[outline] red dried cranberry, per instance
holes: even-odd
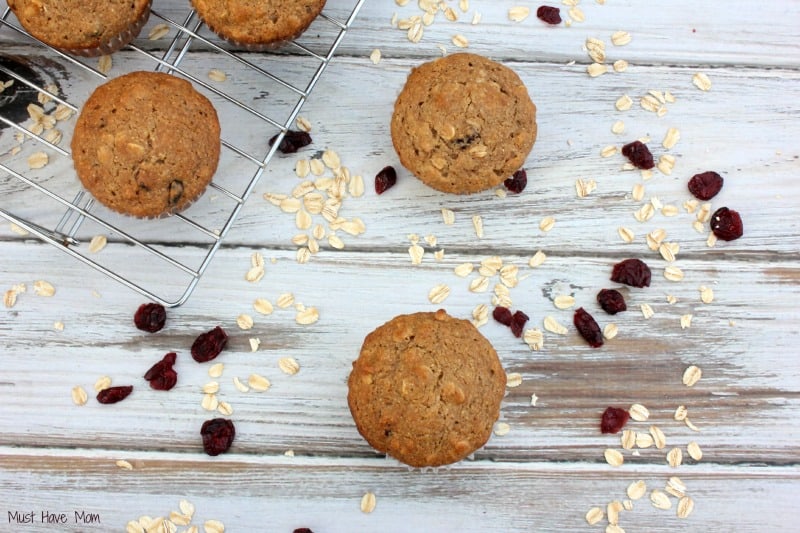
[[[509,192],[516,193],[521,193],[525,188],[527,184],[527,175],[525,169],[520,169],[514,173],[512,177],[505,180],[504,185]]]
[[[707,171],[693,176],[688,183],[688,189],[697,199],[707,201],[711,199],[719,193],[723,185],[724,181],[722,177],[717,173],[713,171]]]
[[[602,414],[600,427],[602,433],[617,433],[622,429],[629,419],[630,416],[628,411],[622,408],[608,407]]]
[[[228,337],[224,330],[219,325],[213,329],[197,337],[191,348],[191,354],[194,360],[198,362],[206,362],[212,360],[218,356],[225,347],[227,343]]]
[[[627,308],[623,295],[618,291],[614,289],[602,289],[597,295],[597,300],[603,310],[612,315],[626,310]]]
[[[529,319],[528,315],[523,312],[518,310],[513,314],[510,326],[511,330],[515,337],[521,337],[524,329],[525,325]]]
[[[631,143],[624,145],[622,149],[622,154],[628,158],[634,166],[640,169],[651,169],[655,166],[652,154],[647,146],[638,140]]]
[[[144,375],[144,379],[148,381],[154,390],[169,390],[174,387],[177,381],[177,374],[173,367],[176,361],[176,352],[170,352],[165,355],[162,360],[153,365]]]
[[[135,325],[138,329],[152,333],[159,331],[164,327],[166,320],[166,311],[162,304],[155,303],[147,303],[139,306],[134,316],[134,321]]]
[[[285,154],[298,152],[297,151],[301,148],[308,145],[313,141],[309,133],[303,131],[287,130],[278,147],[279,151]],[[275,134],[269,141],[269,145],[272,146],[275,142],[279,134]]]
[[[397,178],[396,170],[391,166],[385,166],[375,177],[375,189],[377,194],[381,194],[396,184]]]
[[[710,220],[710,226],[715,236],[720,239],[727,241],[731,241],[737,239],[743,235],[743,224],[739,213],[726,207],[721,207],[715,211]]]
[[[292,532],[295,533],[313,533],[313,532],[310,528],[306,528],[305,527],[301,528],[297,528]]]
[[[638,259],[626,259],[614,265],[611,277],[610,279],[615,282],[620,283],[639,288],[649,286],[651,281],[651,270],[644,262]]]
[[[591,347],[596,348],[603,346],[603,336],[600,327],[592,316],[581,307],[576,310],[574,314],[573,321],[574,324],[583,338],[588,342]]]
[[[227,419],[219,418],[204,421],[200,431],[202,438],[204,451],[211,456],[215,456],[225,452],[230,448],[235,436],[235,429],[232,421]]]
[[[115,386],[100,391],[97,395],[97,401],[102,404],[112,404],[123,400],[130,395],[133,389],[133,386]]]
[[[493,311],[493,318],[497,321],[506,326],[510,327],[513,319],[513,316],[511,312],[508,308],[501,306],[496,306]]]
[[[537,18],[548,24],[555,25],[560,24],[562,20],[560,16],[560,9],[556,7],[546,6],[542,5],[537,10]]]

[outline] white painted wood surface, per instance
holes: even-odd
[[[0,289],[27,284],[14,307],[2,309],[0,362],[0,531],[119,531],[140,515],[165,516],[185,497],[197,506],[194,524],[217,518],[231,531],[423,531],[603,531],[606,522],[589,527],[583,516],[593,506],[624,499],[631,480],[662,490],[670,475],[682,478],[696,506],[690,518],[657,509],[645,497],[619,519],[625,531],[792,531],[800,516],[796,503],[800,489],[800,364],[798,360],[800,273],[798,194],[800,119],[800,2],[634,2],[580,3],[586,22],[550,29],[531,16],[520,24],[508,21],[506,12],[518,2],[477,2],[455,23],[438,16],[417,45],[390,24],[393,12],[403,18],[420,12],[414,1],[402,8],[387,0],[367,2],[337,56],[301,112],[312,122],[314,143],[295,156],[276,156],[187,304],[169,312],[168,326],[156,335],[141,334],[130,322],[141,296],[45,245],[0,225]],[[572,311],[555,309],[552,298],[569,292],[603,324],[614,321],[621,333],[599,350],[590,349],[571,328],[565,337],[545,332],[545,348],[536,352],[491,321],[480,329],[495,345],[508,372],[522,373],[523,385],[509,390],[500,415],[511,431],[493,438],[471,460],[437,471],[412,471],[373,452],[356,431],[346,404],[346,378],[365,334],[398,313],[435,309],[426,296],[433,286],[446,283],[453,291],[441,306],[466,319],[478,304],[491,305],[491,290],[474,294],[452,268],[495,255],[520,268],[520,283],[510,291],[514,307],[526,311],[537,328],[548,314],[570,326]],[[401,168],[397,186],[377,197],[370,183],[380,167],[397,162],[387,130],[392,105],[410,67],[439,54],[456,32],[468,37],[472,50],[503,61],[520,73],[539,108],[539,138],[527,163],[529,186],[522,195],[457,197],[430,191]],[[356,237],[340,232],[345,250],[323,249],[306,264],[297,264],[294,218],[261,198],[264,193],[289,193],[300,181],[294,174],[295,161],[333,148],[351,172],[365,177],[367,193],[345,201],[342,215],[362,218],[368,231]],[[212,379],[187,354],[194,336],[220,323],[232,334],[219,395],[233,406],[238,435],[230,453],[213,459],[203,455],[197,431],[209,414],[200,407],[201,386]],[[709,248],[683,207],[688,177],[711,168],[726,176],[725,188],[711,204],[741,211],[745,237]],[[650,408],[650,421],[629,423],[638,432],[657,424],[667,436],[666,449],[645,448],[616,469],[603,462],[605,448],[620,449],[619,437],[599,434],[599,415],[607,405],[628,406],[636,401]],[[626,257],[643,257],[654,268],[652,287],[627,291],[629,311],[612,318],[600,311],[593,297],[608,281],[611,265]],[[600,157],[601,149],[645,136],[656,155],[675,154],[675,171],[643,181],[638,172],[622,171],[622,156]],[[224,89],[251,105],[260,105],[258,80],[208,50],[190,52],[182,66],[199,76],[220,67],[230,75]],[[193,261],[202,242],[164,220],[130,223],[140,236],[177,258]],[[101,374],[136,387],[132,396],[116,406],[72,405],[70,389],[78,384],[90,392]],[[263,317],[251,309],[254,298],[276,299],[285,292],[321,312],[318,323],[301,327],[288,308]],[[587,36],[606,40],[608,58],[629,60],[629,71],[589,78],[582,46]],[[178,351],[179,383],[169,394],[151,391],[140,375],[167,351]],[[645,246],[645,235],[658,227],[681,246],[676,263],[686,275],[680,283],[663,279],[664,260]],[[56,73],[60,59],[0,28],[0,53],[21,56]],[[644,182],[646,195],[680,207],[680,215],[636,222],[630,190]],[[1,178],[2,208],[33,217],[49,216],[48,207],[31,199],[12,181]],[[257,150],[263,148],[267,129],[226,114],[222,137]],[[412,265],[407,251],[411,234],[436,236],[445,258],[436,261],[430,245],[421,265]],[[649,90],[670,90],[677,98],[662,118],[641,109],[637,100]],[[69,159],[54,157],[38,176],[74,193]],[[66,95],[84,99],[95,80],[68,68],[58,78]],[[109,234],[109,245],[98,255],[117,269],[130,268],[131,251]],[[209,193],[191,211],[211,225],[225,216],[227,206]],[[272,380],[270,391],[239,393],[231,380],[257,371]],[[111,75],[153,66],[138,52],[115,53]],[[292,55],[268,56],[270,70],[290,78],[304,69]],[[243,280],[254,251],[267,258],[266,277],[256,284]],[[180,283],[137,265],[135,275],[179,293]],[[691,389],[680,384],[682,372],[692,363],[704,370],[702,380]],[[178,21],[187,13],[182,3],[171,1],[155,8]],[[598,188],[587,198],[576,198],[574,182],[594,178]],[[679,128],[682,140],[669,152],[659,144],[669,127]],[[289,356],[302,365],[295,377],[282,374],[276,360]],[[57,287],[54,297],[35,296],[32,283],[43,278]],[[667,466],[664,453],[677,445],[686,459],[678,469]],[[378,496],[374,513],[362,514],[358,502],[367,490]],[[41,512],[68,513],[68,525],[41,524]],[[628,46],[612,47],[610,34],[625,29],[634,37]],[[713,81],[709,93],[692,86],[692,75],[702,71]],[[617,112],[613,102],[625,92],[636,100],[631,111]],[[688,442],[697,441],[705,454],[699,463],[685,457]],[[34,524],[10,523],[8,513],[34,511]],[[239,331],[235,318],[245,312],[255,318],[253,330]],[[672,418],[683,404],[699,433]],[[619,225],[633,228],[637,240],[625,245],[616,232]],[[698,297],[702,284],[714,288],[715,300],[705,305]],[[478,240],[470,219],[482,216],[486,235]],[[240,168],[231,162],[220,179],[233,183]],[[331,0],[330,12],[347,14],[348,1]],[[535,269],[527,261],[539,249],[549,258]],[[23,165],[32,144],[15,159],[3,156],[3,163]],[[455,225],[442,224],[443,206],[456,212]],[[14,144],[7,129],[0,133],[0,152]],[[557,219],[552,232],[538,230],[544,216]],[[625,120],[625,135],[610,133],[614,120]],[[656,313],[647,321],[637,309],[647,302]],[[375,47],[385,56],[376,66],[367,57]],[[98,230],[86,224],[78,237],[85,241]],[[76,525],[75,511],[98,520]],[[680,316],[693,314],[691,328],[681,329]],[[250,337],[261,339],[259,351],[250,352]],[[469,25],[474,10],[482,13],[482,23]],[[117,459],[129,460],[134,470],[119,469]]]

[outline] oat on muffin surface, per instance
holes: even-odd
[[[478,192],[497,186],[523,166],[537,136],[536,109],[523,82],[513,70],[485,57],[469,53],[457,53],[425,63],[413,69],[396,101],[391,121],[391,133],[393,144],[403,166],[428,185],[442,192],[465,194]]]
[[[397,316],[367,335],[348,380],[348,403],[358,430],[371,446],[411,466],[419,467],[447,465],[463,459],[486,443],[490,436],[493,425],[499,416],[500,404],[505,391],[506,377],[494,348],[469,321],[451,317],[443,310]]]
[[[114,211],[138,217],[157,217],[183,210],[202,194],[216,170],[220,153],[220,127],[216,112],[210,101],[194,89],[188,81],[168,74],[151,72],[134,72],[114,79],[98,87],[83,106],[77,121],[71,145],[74,165],[79,178],[86,189],[99,201]]]

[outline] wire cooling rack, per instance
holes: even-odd
[[[271,52],[244,52],[221,41],[205,27],[189,7],[181,21],[154,10],[137,40],[112,56],[113,66],[107,75],[102,72],[97,59],[73,57],[46,46],[23,30],[7,6],[0,19],[0,40],[13,43],[0,47],[0,84],[8,86],[0,95],[0,201],[0,216],[76,259],[149,298],[172,308],[187,301],[267,166],[287,130],[292,128],[301,108],[313,90],[356,17],[364,0],[328,0],[325,9],[303,36]],[[222,127],[222,152],[218,169],[208,191],[185,212],[157,220],[142,220],[119,215],[105,208],[83,190],[74,172],[68,148],[76,114],[93,89],[111,77],[135,70],[158,70],[188,79],[215,104]],[[64,120],[47,119],[13,116],[9,105],[1,105],[10,95],[27,93],[46,115]],[[95,253],[89,239],[97,235],[106,236],[109,246],[125,246],[124,254]],[[31,162],[31,155],[40,157],[43,151],[49,159],[44,167]],[[244,81],[209,76],[211,69]],[[277,135],[277,141],[270,147],[269,139]]]

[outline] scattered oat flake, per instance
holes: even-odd
[[[88,249],[92,253],[97,253],[103,249],[107,244],[107,238],[103,235],[97,235],[91,238]]]
[[[455,213],[451,210],[446,208],[442,208],[441,211],[444,225],[450,225],[454,224],[455,220]]]
[[[277,298],[276,303],[279,308],[288,308],[294,304],[294,295],[291,293],[283,293]]]
[[[699,289],[700,293],[700,297],[702,302],[707,304],[713,302],[714,298],[714,294],[713,290],[709,287],[705,286],[701,286]]]
[[[612,34],[611,39],[612,43],[616,46],[622,46],[627,44],[631,42],[631,36],[628,32],[624,31],[618,31]]]
[[[602,508],[598,507],[593,507],[586,513],[585,518],[588,524],[593,525],[597,524],[604,518],[604,514]]]
[[[317,309],[313,306],[301,310],[297,312],[295,319],[298,324],[303,325],[309,325],[317,322],[319,318],[319,313]]]
[[[508,12],[508,17],[510,21],[516,22],[520,22],[526,19],[530,14],[530,8],[525,6],[515,6],[510,8]]]
[[[653,506],[659,509],[663,510],[667,510],[671,508],[672,504],[667,494],[662,491],[658,489],[653,489],[650,494],[650,499]]]
[[[667,457],[667,461],[670,466],[674,468],[679,467],[682,463],[682,452],[680,448],[675,447],[668,452]]]
[[[687,329],[691,327],[691,323],[693,318],[693,314],[685,314],[680,317],[680,321],[681,329]]]
[[[242,382],[237,376],[234,376],[233,379],[234,387],[240,392],[248,392],[250,389],[250,387]]]
[[[623,241],[627,243],[632,243],[635,238],[634,231],[627,227],[621,226],[618,229],[618,233],[620,237]]]
[[[687,445],[687,451],[689,455],[693,460],[698,461],[702,459],[703,455],[702,451],[700,447],[697,442],[693,441]]]
[[[241,314],[237,317],[236,322],[238,327],[243,330],[248,330],[252,328],[254,324],[253,318],[247,314]]]
[[[269,389],[271,385],[270,381],[265,377],[255,373],[252,373],[248,378],[247,385],[253,390],[259,392],[263,392]]]
[[[438,284],[431,289],[428,294],[428,298],[431,304],[438,304],[443,302],[450,294],[450,288],[445,284]]]
[[[370,55],[370,59],[372,63],[377,65],[380,62],[381,58],[381,53],[380,49],[376,48],[374,49],[373,49]]]
[[[648,420],[649,416],[649,410],[645,406],[641,404],[636,403],[630,406],[629,411],[630,416],[633,420],[642,422]]]
[[[112,67],[112,59],[110,55],[102,55],[98,60],[98,70],[104,75],[109,73]]]
[[[533,267],[537,267],[544,263],[546,259],[546,254],[539,249],[534,255],[528,262],[529,266]]]
[[[54,295],[56,291],[52,284],[46,281],[42,280],[36,280],[33,285],[34,293],[40,296],[46,297],[50,297]]]
[[[614,338],[618,335],[618,328],[616,324],[612,323],[608,323],[603,329],[603,338],[610,340]]]
[[[224,363],[217,363],[208,368],[208,373],[209,377],[215,378],[219,378],[222,374],[224,369]]]
[[[84,388],[80,386],[76,386],[71,389],[71,394],[72,400],[75,405],[82,406],[86,404],[88,400],[88,396]]]
[[[207,393],[203,395],[201,402],[201,406],[204,410],[209,411],[214,411],[218,408],[219,403],[218,399],[215,394]]]
[[[537,351],[542,348],[544,339],[542,331],[537,328],[533,328],[525,331],[523,335],[523,339],[526,343],[533,351]]]
[[[631,500],[637,500],[641,498],[645,495],[647,490],[646,484],[643,480],[639,480],[631,483],[627,488],[626,493]]]
[[[553,228],[556,221],[554,217],[544,217],[540,222],[539,227],[541,231],[545,232],[549,232]]]
[[[682,379],[683,384],[690,387],[695,385],[700,379],[702,375],[702,372],[700,368],[694,365],[690,365],[692,366],[687,367],[683,374]]]
[[[674,419],[677,421],[683,421],[687,418],[688,414],[688,409],[684,406],[682,405],[677,407],[675,412],[674,415]]]
[[[662,146],[666,149],[670,149],[674,147],[680,139],[680,133],[678,129],[672,127],[668,129],[662,142]]]
[[[708,76],[704,73],[700,72],[693,75],[692,81],[695,86],[702,91],[706,91],[710,90],[712,84]]]
[[[650,434],[657,449],[663,449],[666,445],[666,438],[662,430],[658,427],[652,424],[649,429]]]
[[[637,432],[636,434],[635,443],[637,447],[641,449],[645,449],[650,447],[654,445],[654,440],[651,435],[647,433]]]
[[[562,335],[566,335],[568,332],[567,328],[562,325],[553,317],[548,315],[544,319],[543,323],[546,330],[556,334]]]
[[[594,62],[588,65],[586,70],[590,77],[597,77],[602,75],[608,72],[608,66],[601,63]]]
[[[494,434],[498,436],[504,436],[510,432],[510,424],[503,422],[497,422],[494,429]]]
[[[162,38],[168,34],[170,29],[169,24],[161,23],[156,25],[152,28],[148,34],[148,40],[157,40]]]
[[[519,386],[522,382],[522,375],[519,373],[513,372],[515,373],[507,373],[507,382],[506,384],[508,388],[514,388]]]
[[[452,43],[456,46],[460,48],[464,48],[468,47],[469,43],[468,39],[464,36],[460,34],[457,34],[452,37]]]
[[[672,281],[681,281],[684,277],[684,273],[680,268],[673,266],[667,266],[664,270],[664,276],[667,280]]]
[[[27,160],[28,165],[30,169],[38,169],[42,168],[48,164],[49,158],[45,152],[41,151],[37,151],[29,156]]]
[[[619,451],[614,449],[609,448],[604,451],[604,456],[607,463],[612,466],[617,467],[622,465],[624,461],[624,457]]]
[[[53,325],[54,330],[59,331],[63,331],[65,327],[64,323],[61,321],[55,321]]]
[[[654,312],[652,308],[649,304],[645,303],[644,303],[640,305],[640,309],[642,314],[645,319],[648,319],[654,316]]]
[[[217,82],[224,82],[228,79],[226,73],[219,69],[214,69],[208,70],[208,76],[210,80]]]
[[[612,66],[614,71],[619,73],[624,72],[626,71],[629,65],[629,64],[626,60],[620,59],[613,62]]]
[[[408,253],[411,259],[411,263],[414,265],[418,265],[422,263],[422,261],[425,251],[423,247],[415,243],[411,245],[408,249]]]
[[[12,289],[10,289],[4,292],[4,304],[6,308],[11,308],[16,304],[17,296],[18,292]]]
[[[575,298],[570,295],[558,295],[553,301],[556,308],[563,310],[571,308],[575,305]]]
[[[616,100],[615,105],[616,109],[620,111],[624,111],[629,110],[632,106],[633,102],[631,98],[627,95],[623,95],[618,99]]]
[[[261,342],[259,338],[249,338],[248,341],[250,346],[251,352],[255,352],[259,349]]]
[[[294,358],[290,357],[283,357],[278,360],[278,365],[281,371],[288,375],[295,375],[299,372],[300,368],[299,364]]]
[[[536,407],[537,401],[538,401],[538,397],[535,393],[531,395],[531,399],[530,404],[531,406]]]
[[[96,380],[93,387],[96,392],[99,392],[106,389],[110,387],[112,383],[112,379],[108,376],[102,376]]]
[[[629,450],[633,449],[636,443],[637,432],[629,429],[624,429],[620,437],[620,442],[623,449]]]
[[[481,215],[474,215],[472,218],[473,227],[478,238],[484,238],[483,221]]]
[[[208,520],[204,522],[203,526],[205,530],[205,533],[224,533],[225,529],[224,525],[221,521],[215,520]]]
[[[360,508],[363,513],[369,513],[373,512],[376,506],[376,497],[374,493],[370,492],[367,492],[362,496],[360,504]]]
[[[692,498],[688,496],[684,496],[678,501],[676,514],[679,519],[687,518],[692,512],[694,508],[694,502]]]
[[[133,470],[133,466],[129,461],[125,460],[118,460],[116,461],[115,462],[116,466],[122,469],[129,470]]]

